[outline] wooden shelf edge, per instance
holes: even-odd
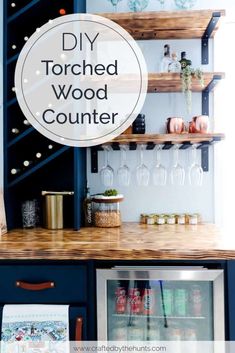
[[[149,73],[148,78],[148,93],[159,93],[178,92],[182,92],[182,88],[181,79],[180,73]],[[192,92],[201,92],[209,86],[214,79],[219,80],[225,78],[225,72],[203,72],[204,80],[204,86],[201,86],[197,79],[195,78],[192,79],[192,86],[191,88]]]
[[[118,143],[123,144],[127,144],[133,142],[138,144],[152,142],[156,144],[162,144],[168,142],[173,144],[180,143],[188,142],[192,143],[211,142],[215,139],[218,140],[225,140],[225,134],[221,133],[214,133],[200,134],[194,133],[196,134],[134,134],[126,135],[124,134],[119,136],[111,141],[107,142],[106,144]]]
[[[132,12],[122,13],[100,13],[96,14],[109,19],[115,22],[128,31],[136,40],[165,39],[195,39],[202,38],[211,20],[214,16],[219,17],[219,21],[218,21],[210,34],[212,38],[218,29],[220,24],[220,18],[226,15],[225,9],[211,9],[209,10],[169,11]]]

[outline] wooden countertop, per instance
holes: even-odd
[[[235,259],[235,244],[234,235],[231,231],[226,237],[224,232],[215,226],[210,224],[193,226],[187,225],[163,225],[159,226],[141,225],[134,223],[126,223],[120,228],[83,228],[78,232],[70,230],[61,230],[55,231],[43,229],[23,230],[17,230],[11,231],[0,237],[0,259],[29,259],[34,260],[38,259],[61,260],[99,259],[101,260],[122,259],[130,260],[139,259],[139,260],[150,259]]]

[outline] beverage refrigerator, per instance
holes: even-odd
[[[224,279],[223,270],[213,270],[200,267],[122,267],[118,266],[111,269],[97,269],[97,313],[98,341],[217,341],[225,340],[224,315]]]

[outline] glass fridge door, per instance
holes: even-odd
[[[171,270],[97,270],[98,332],[98,339],[112,341],[213,341],[224,340],[224,304],[223,271],[219,270]]]

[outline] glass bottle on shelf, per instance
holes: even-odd
[[[11,171],[11,175],[16,175],[20,173],[22,171],[20,169],[16,168],[12,168]]]
[[[169,72],[169,65],[171,64],[172,60],[170,54],[170,46],[167,44],[165,44],[164,47],[164,54],[160,64],[160,72],[162,73],[166,72],[165,73]]]
[[[186,52],[184,51],[182,52],[181,53],[181,60],[179,61],[181,65],[181,69],[183,69],[187,67],[187,66],[191,66],[192,65],[192,61],[186,58]]]
[[[173,51],[172,56],[171,55],[172,60],[169,64],[169,72],[175,73],[179,73],[181,70],[181,64],[178,60],[177,54],[174,52]]]
[[[13,135],[18,135],[20,132],[21,131],[17,128],[12,128],[11,131]]]
[[[92,224],[92,200],[90,194],[90,189],[88,186],[86,189],[86,196],[84,200],[84,208],[85,222],[85,226],[91,226]]]

